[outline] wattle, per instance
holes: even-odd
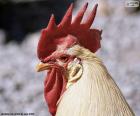
[[[64,71],[61,69],[55,68],[53,68],[48,72],[47,77],[44,83],[44,93],[45,99],[48,104],[49,110],[52,115],[53,116],[55,116],[56,111],[57,107],[57,102],[65,90],[66,86],[66,79],[64,75]]]

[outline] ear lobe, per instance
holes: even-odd
[[[74,60],[69,63],[67,68],[68,70],[67,69],[68,73],[68,76],[67,77],[68,81],[66,86],[66,90],[68,88],[75,83],[80,79],[83,72],[83,67],[80,62],[76,57]]]

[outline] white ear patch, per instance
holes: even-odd
[[[80,79],[83,72],[83,68],[79,59],[76,58],[68,64],[67,71],[67,77],[68,81],[66,87],[67,88],[68,88],[75,83]]]

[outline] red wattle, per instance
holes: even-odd
[[[64,72],[60,69],[56,68],[53,68],[48,72],[47,77],[44,83],[44,93],[45,99],[48,104],[49,110],[52,115],[53,116],[55,116],[56,111],[57,107],[57,102],[65,90],[66,84],[66,80],[64,76]]]

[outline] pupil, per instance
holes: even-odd
[[[61,56],[60,59],[61,61],[66,62],[68,59],[68,57],[66,56]]]

